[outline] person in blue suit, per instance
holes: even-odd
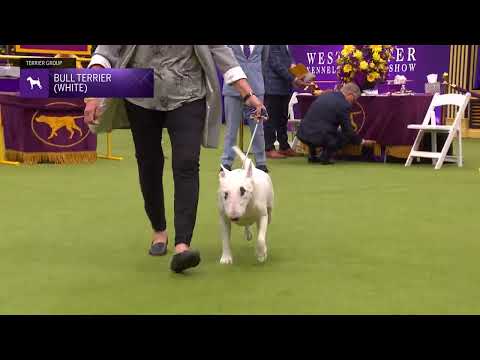
[[[247,120],[252,135],[258,122],[250,118],[252,108],[248,107],[235,89],[231,86],[224,83],[222,93],[224,97],[224,106],[226,126],[223,153],[221,157],[221,165],[230,170],[236,154],[232,148],[236,143],[237,135],[241,121]],[[264,84],[264,79],[262,69],[265,65],[268,57],[268,45],[226,45],[232,49],[233,53],[246,76],[254,94],[262,101],[265,93]],[[259,122],[252,144],[252,153],[254,154],[256,167],[268,173],[268,169],[266,165],[264,130],[262,122]]]

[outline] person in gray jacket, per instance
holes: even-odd
[[[124,103],[129,123],[119,124],[110,124],[110,129],[130,127],[133,137],[139,174],[140,185],[144,200],[145,209],[153,229],[152,243],[149,251],[150,255],[166,255],[168,240],[166,225],[163,184],[162,186],[164,158],[161,142],[163,128],[167,128],[172,146],[172,165],[174,181],[174,206],[175,252],[170,265],[171,271],[180,272],[200,264],[200,253],[190,248],[196,219],[199,191],[199,161],[201,144],[205,147],[217,147],[221,121],[221,95],[216,70],[216,65],[223,74],[225,82],[236,89],[245,103],[255,109],[255,116],[261,121],[261,112],[265,110],[263,104],[253,93],[245,74],[235,58],[231,49],[224,45],[98,45],[89,64],[89,68],[154,68],[154,98],[127,98]],[[85,122],[93,127],[101,117],[101,99],[86,99]]]

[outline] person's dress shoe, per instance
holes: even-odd
[[[308,162],[311,163],[319,163],[323,161],[323,159],[318,156],[309,156],[308,158]]]
[[[170,266],[171,270],[176,273],[180,273],[189,268],[195,267],[199,264],[201,260],[199,251],[194,250],[187,250],[180,253],[175,254],[172,258]]]
[[[168,238],[167,241],[165,243],[161,242],[155,243],[154,245],[153,241],[149,250],[149,254],[152,256],[162,256],[166,254],[167,252]]]
[[[272,159],[282,159],[286,158],[286,156],[275,150],[270,150],[272,151],[266,151],[266,157]]]
[[[268,168],[267,169],[266,165],[257,165],[256,168],[265,172],[265,173],[269,173]]]
[[[309,156],[308,158],[308,162],[311,163],[326,165],[331,165],[335,163],[330,159],[324,158],[320,156],[314,156],[316,157]]]
[[[295,157],[302,156],[302,155],[294,151],[294,150],[290,148],[286,150],[279,150],[278,152],[283,155],[289,157]]]
[[[229,165],[222,165],[223,167],[229,171],[231,171],[231,166]],[[220,167],[219,172],[222,172],[223,171],[222,167]]]

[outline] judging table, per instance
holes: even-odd
[[[95,135],[91,133],[87,125],[83,123],[84,99],[37,99],[21,98],[15,93],[8,93],[4,91],[0,93],[0,125],[1,147],[0,151],[5,158],[0,160],[33,164],[41,162],[66,163],[95,162],[97,156],[96,152],[97,140]]]
[[[395,96],[391,95],[361,96],[353,106],[349,116],[354,130],[363,138],[377,141],[370,159],[378,161],[386,161],[387,157],[406,159],[416,136],[417,132],[406,127],[410,124],[419,124],[423,122],[426,113],[433,97],[431,94],[416,94],[412,95]],[[303,118],[311,105],[317,97],[310,94],[297,94],[299,118]],[[361,156],[362,152],[360,146],[348,145],[341,153],[347,156]]]

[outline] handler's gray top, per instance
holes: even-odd
[[[206,96],[206,89],[202,67],[195,54],[193,45],[138,45],[127,67],[142,68],[150,68],[154,69],[154,98],[128,98],[128,101],[145,108],[162,111],[168,111],[176,109],[182,106],[182,104],[201,99]]]
[[[225,83],[232,84],[237,80],[246,78],[245,74],[239,65],[231,49],[224,45],[193,45],[194,53],[202,68],[204,77],[204,81],[206,88],[206,106],[205,122],[202,143],[204,147],[213,148],[218,146],[220,134],[222,114],[222,104],[217,67],[224,76]],[[106,68],[126,68],[135,52],[138,45],[99,45],[96,49],[91,61],[88,67],[98,64]],[[104,112],[111,116],[101,116],[99,124],[90,126],[92,132],[99,133],[112,131],[114,129],[123,129],[131,127],[123,103],[123,99],[107,99],[107,108]]]

